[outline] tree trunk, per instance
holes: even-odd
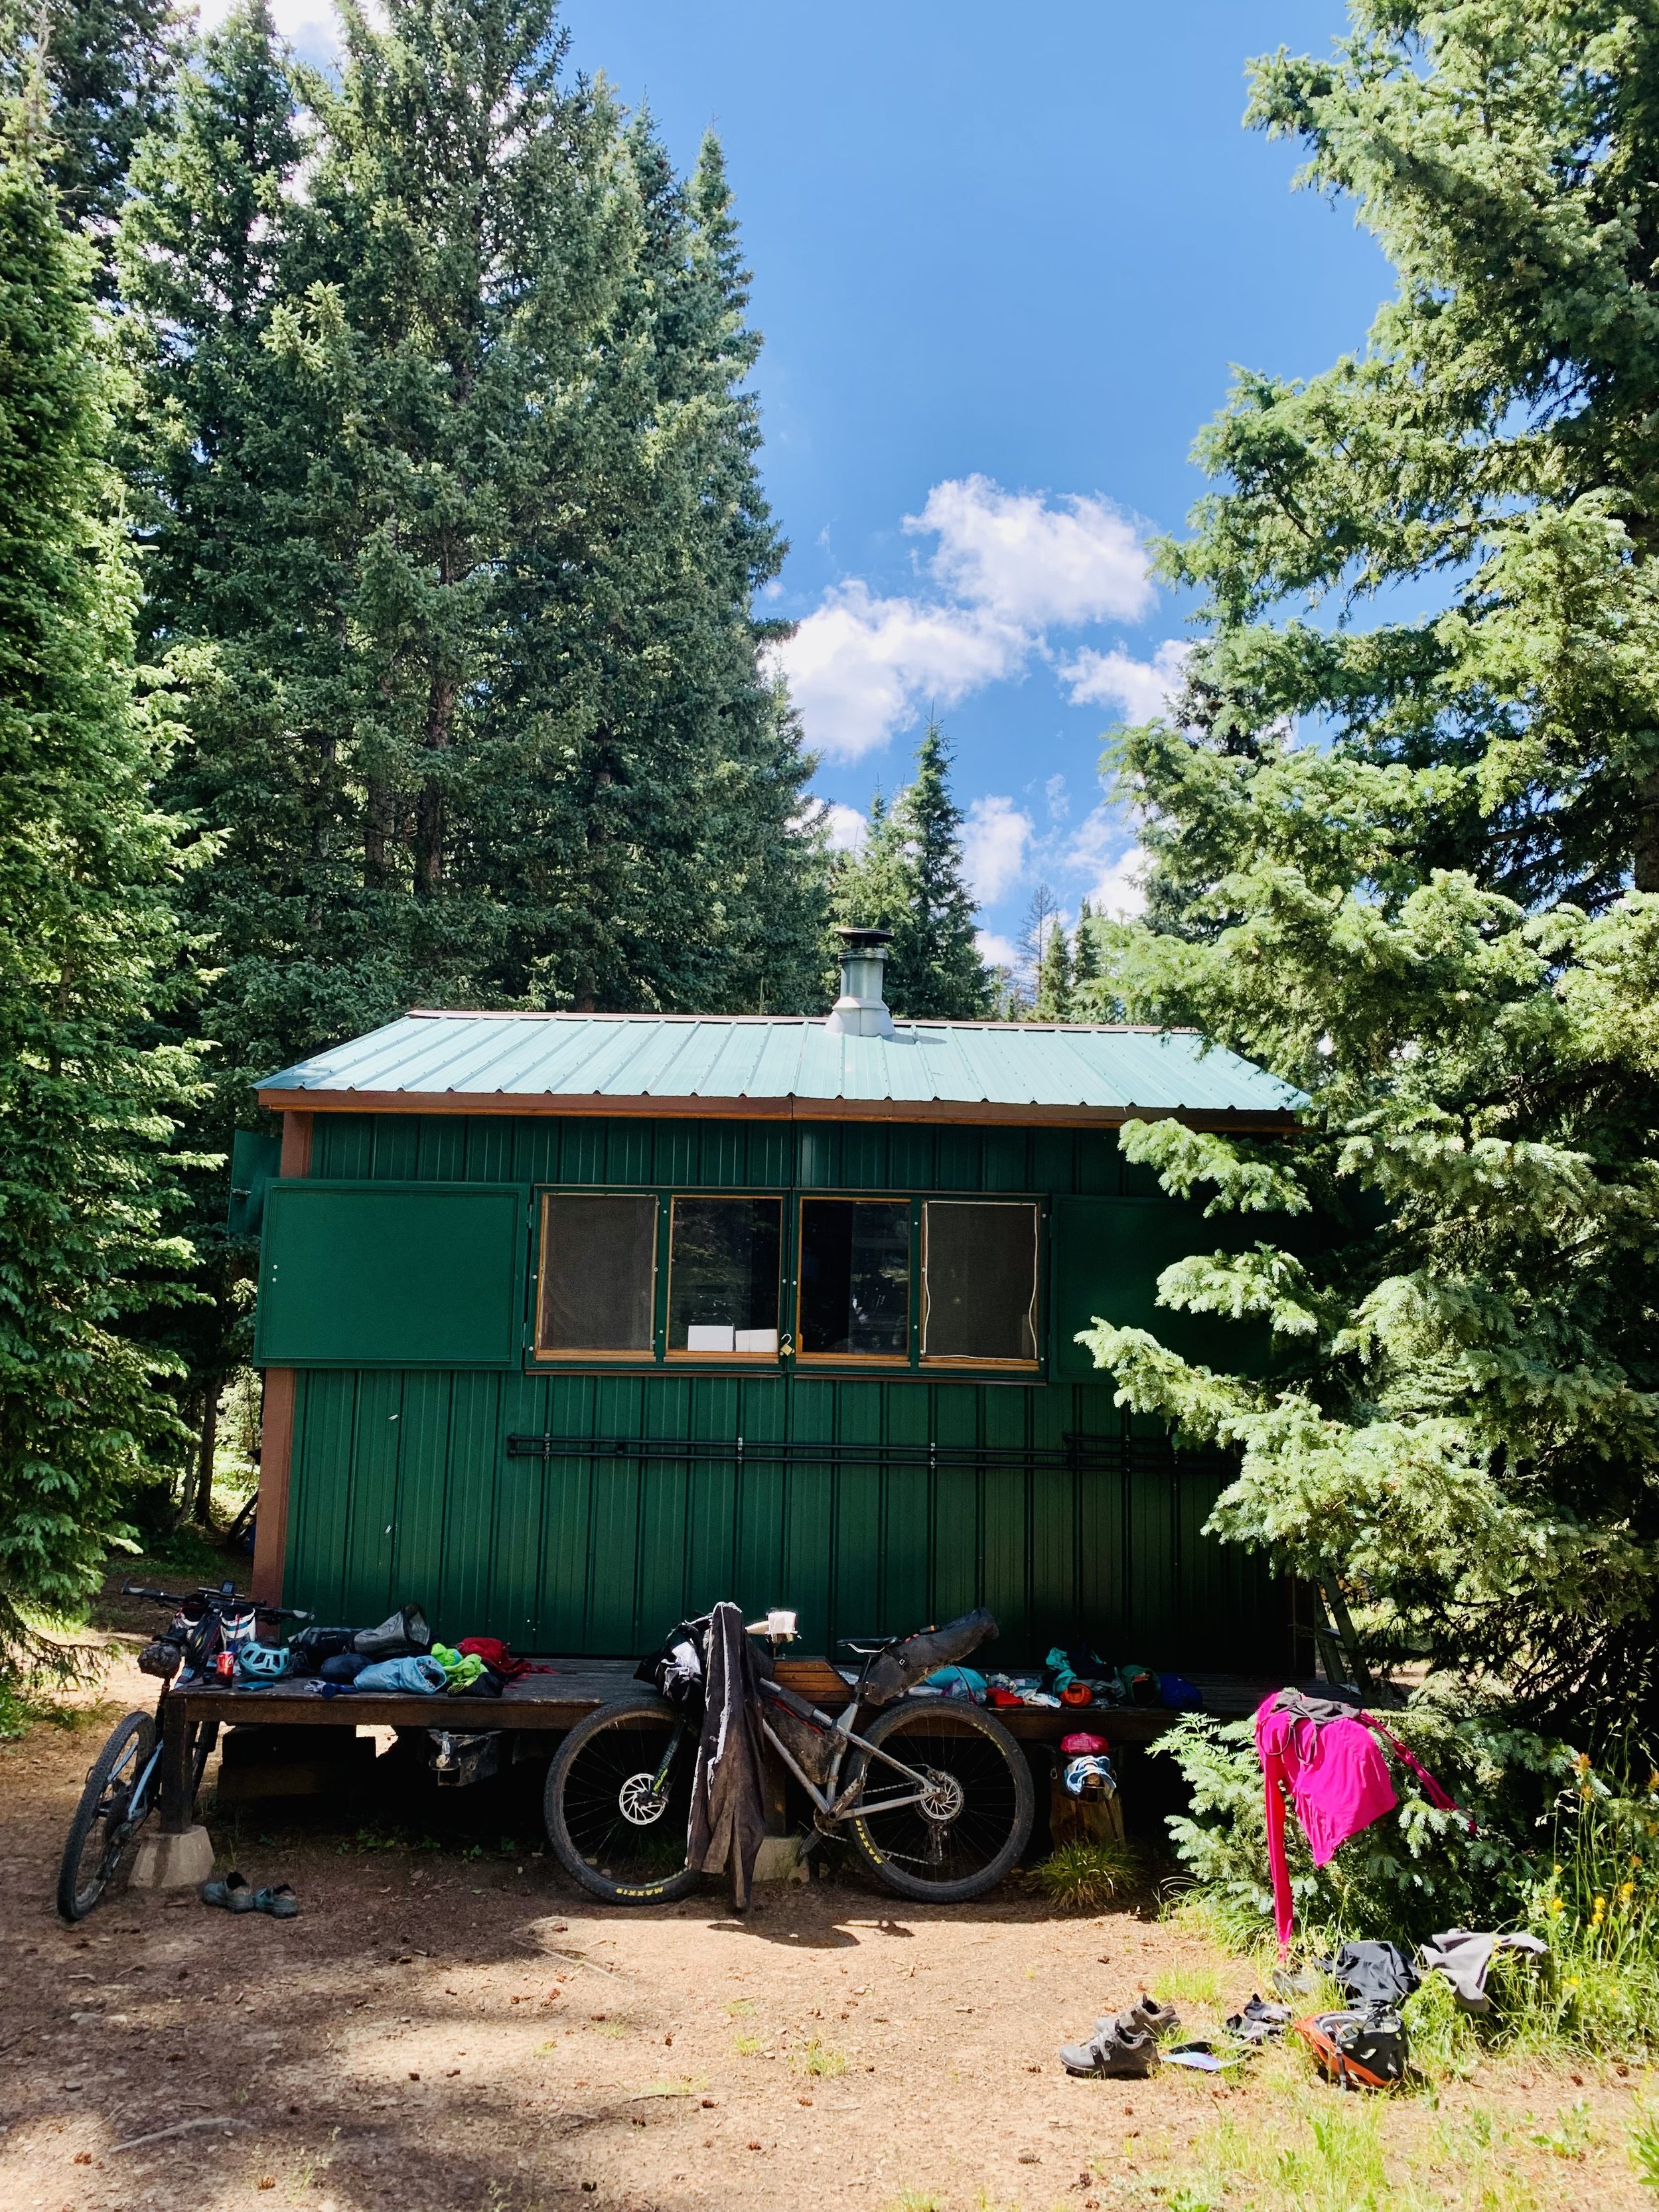
[[[1638,817],[1633,842],[1633,884],[1638,892],[1659,892],[1659,770],[1646,776],[1640,787]]]
[[[210,1525],[212,1489],[216,1449],[219,1394],[218,1378],[210,1378],[207,1386],[200,1436],[194,1511],[194,1518],[204,1528]]]
[[[387,885],[386,847],[394,825],[393,799],[390,787],[382,781],[370,780],[367,787],[363,837],[364,880],[366,888],[384,888]]]
[[[415,842],[415,887],[417,896],[435,896],[441,886],[445,861],[446,821],[443,788],[435,778],[427,780],[417,800]],[[456,685],[450,678],[434,677],[431,682],[424,737],[428,751],[441,754],[450,749]]]

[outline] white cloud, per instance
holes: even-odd
[[[907,532],[937,534],[940,543],[930,565],[935,576],[955,596],[1007,622],[1040,629],[1050,623],[1070,627],[1105,618],[1137,622],[1155,597],[1146,552],[1133,526],[1105,499],[1068,495],[1051,507],[1043,494],[1006,493],[990,479],[978,474],[933,486],[920,515],[905,518]]]
[[[976,933],[975,944],[981,959],[991,967],[1014,971],[1020,967],[1020,956],[1013,942],[1004,935],[981,930]]]
[[[841,802],[827,802],[823,816],[823,824],[828,845],[833,852],[855,853],[861,849],[868,828],[866,817],[856,808]]]
[[[1048,651],[1047,631],[1107,619],[1139,620],[1156,597],[1135,526],[1103,498],[1007,492],[978,475],[935,484],[919,514],[905,518],[905,530],[939,540],[928,565],[934,592],[880,597],[860,577],[836,584],[771,656],[802,716],[809,742],[838,759],[855,759],[915,723],[924,706],[948,708],[985,685],[1020,676],[1034,654]],[[1074,666],[1086,673],[1097,663],[1130,662],[1121,654],[1085,654]]]
[[[337,18],[327,0],[269,0],[277,34],[288,42],[302,59],[322,64],[339,58],[342,43]],[[233,0],[202,0],[199,14],[203,30],[215,29],[229,13]],[[366,10],[371,22],[379,27],[380,10],[373,7]]]
[[[1018,672],[1030,647],[1024,635],[981,609],[929,605],[906,598],[877,598],[857,579],[836,588],[775,653],[812,744],[839,758],[857,758],[914,721],[923,702],[951,707],[977,688]]]
[[[1068,662],[1061,662],[1060,673],[1069,686],[1073,704],[1097,703],[1118,707],[1129,722],[1146,721],[1164,712],[1170,694],[1178,690],[1189,644],[1182,640],[1167,640],[1159,645],[1151,662],[1138,661],[1118,647],[1106,653],[1085,647]]]
[[[1010,797],[989,794],[975,800],[968,810],[963,838],[964,872],[976,904],[993,904],[1018,881],[1024,866],[1026,851],[1035,832],[1030,817],[1015,809]]]
[[[1139,847],[1131,846],[1109,864],[1089,894],[1095,912],[1113,918],[1128,918],[1143,913],[1146,906],[1144,876],[1148,857]]]

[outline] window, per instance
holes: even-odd
[[[907,1359],[909,1349],[910,1208],[908,1201],[811,1199],[802,1200],[798,1350],[802,1355]]]
[[[1030,1203],[927,1200],[923,1206],[923,1296],[922,1353],[924,1359],[1033,1364],[1036,1363],[1037,1208]]]
[[[541,1354],[587,1353],[651,1355],[653,1340],[658,1200],[653,1194],[549,1194],[543,1198],[541,1261],[536,1349]]]
[[[672,1353],[777,1356],[781,1201],[775,1198],[676,1198],[672,1200],[667,1350]]]

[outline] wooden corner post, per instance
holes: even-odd
[[[264,1370],[259,1487],[252,1589],[256,1601],[280,1605],[283,1585],[296,1380],[294,1368],[274,1366]],[[302,1179],[309,1175],[313,1117],[309,1111],[283,1111],[280,1176]]]

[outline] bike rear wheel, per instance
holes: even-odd
[[[155,1745],[155,1719],[148,1712],[134,1711],[118,1723],[90,1770],[68,1835],[59,1872],[57,1900],[59,1914],[71,1923],[87,1917],[113,1879],[151,1807],[148,1794],[135,1819],[131,1817],[131,1799]]]
[[[610,1903],[634,1905],[671,1901],[692,1891],[699,1876],[687,1863],[687,1837],[696,1747],[696,1730],[666,1700],[647,1697],[598,1709],[569,1730],[550,1766],[544,1794],[544,1815],[549,1838],[562,1865],[586,1890]]]
[[[1018,1744],[994,1717],[970,1705],[927,1700],[896,1705],[860,1731],[866,1741],[928,1778],[925,1801],[881,1810],[884,1802],[912,1795],[902,1775],[863,1753],[862,1793],[848,1825],[860,1853],[885,1885],[907,1899],[942,1902],[964,1901],[987,1893],[1011,1871],[1029,1838],[1035,1809],[1030,1770]]]

